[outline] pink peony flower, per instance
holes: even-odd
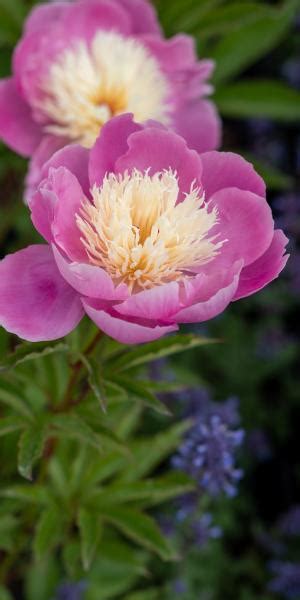
[[[150,341],[178,329],[179,323],[202,322],[221,314],[231,301],[253,294],[278,276],[287,260],[284,250],[288,240],[280,229],[275,231],[271,211],[266,201],[264,182],[249,163],[238,155],[213,151],[201,155],[188,148],[184,139],[158,124],[143,126],[134,122],[131,115],[121,115],[110,120],[103,128],[91,151],[75,144],[57,151],[43,168],[43,180],[30,203],[33,224],[49,245],[32,246],[8,256],[0,262],[0,323],[8,330],[28,340],[49,340],[65,335],[75,327],[85,312],[106,334],[124,343],[130,344]]]
[[[69,145],[55,153],[43,168],[43,180],[30,202],[33,224],[49,245],[32,246],[8,256],[0,262],[0,324],[8,330],[30,341],[55,339],[65,335],[77,325],[85,312],[107,335],[127,344],[151,341],[178,329],[178,324],[205,321],[221,313],[231,301],[253,294],[277,277],[287,260],[284,250],[288,240],[280,229],[275,231],[271,211],[265,199],[265,184],[251,165],[238,155],[230,153],[208,152],[201,155],[189,149],[184,139],[157,124],[143,126],[134,122],[131,115],[122,115],[110,120],[103,128],[91,151],[77,145]]]
[[[23,36],[15,51],[13,59],[13,77],[0,81],[0,137],[19,154],[33,158],[27,183],[30,189],[39,181],[40,167],[55,151],[69,143],[75,142],[89,148],[93,146],[102,126],[115,115],[132,112],[137,122],[156,120],[166,125],[184,137],[190,147],[202,152],[218,147],[220,140],[220,122],[213,104],[205,98],[212,90],[207,80],[213,69],[213,61],[207,60],[197,61],[193,38],[180,34],[168,40],[164,39],[152,5],[146,0],[77,0],[73,2],[59,1],[39,5],[33,9],[26,22]]]

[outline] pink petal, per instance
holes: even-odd
[[[128,295],[127,287],[123,284],[115,287],[109,275],[101,268],[90,264],[74,262],[71,262],[64,258],[55,246],[53,246],[53,251],[57,266],[62,276],[76,291],[82,295],[94,298],[108,301],[112,300],[117,301],[124,300]]]
[[[257,174],[252,165],[240,156],[230,152],[217,152],[213,151],[201,155],[201,158],[203,167],[202,182],[207,201],[216,191],[229,187],[235,187],[243,190],[247,190],[265,198],[265,184],[262,178]]]
[[[25,180],[26,188],[25,197],[27,202],[29,203],[31,197],[36,191],[39,184],[43,178],[42,171],[42,167],[49,159],[61,146],[62,141],[60,137],[58,137],[47,135],[42,140],[34,154],[29,164],[29,170]]]
[[[270,244],[273,236],[274,226],[271,210],[265,199],[260,197],[253,193],[235,188],[228,188],[216,192],[211,198],[208,205],[210,207],[217,207],[218,215],[218,224],[211,229],[210,235],[214,235],[218,234],[218,241],[227,240],[223,245],[218,255],[211,264],[210,262],[207,268],[215,268],[221,265],[231,265],[235,260],[242,259],[246,265],[255,261],[266,251]]]
[[[95,184],[101,186],[104,177],[106,173],[111,173],[115,172],[115,165],[116,161],[121,155],[126,153],[128,149],[128,138],[131,134],[142,130],[142,126],[137,124],[133,120],[133,115],[129,114],[124,114],[114,118],[107,122],[103,127],[99,136],[90,152],[89,169],[89,178],[91,187]]]
[[[16,334],[22,338],[32,342],[51,340],[65,336],[76,327],[83,315],[83,308],[79,297],[59,274],[50,247],[45,245],[35,245],[27,248],[13,254],[9,255],[0,262],[0,323],[8,331]]]
[[[200,187],[202,168],[200,157],[196,152],[188,148],[185,141],[175,133],[156,127],[155,128],[149,127],[140,132],[132,134],[128,140],[129,149],[127,153],[116,161],[116,170],[119,172],[131,171],[137,169],[143,172],[147,170],[152,174],[170,169],[177,172],[181,194],[181,197],[190,191],[192,182]]]
[[[25,32],[28,33],[44,27],[46,23],[49,26],[53,25],[60,20],[65,11],[70,8],[70,3],[61,1],[55,2],[51,2],[35,6],[31,11],[25,22]]]
[[[132,26],[132,32],[136,34],[148,33],[161,34],[161,29],[157,19],[156,13],[151,3],[146,0],[118,0],[121,5],[126,9],[127,13],[130,14]]]
[[[179,284],[176,282],[172,282],[167,284],[155,287],[151,289],[142,291],[131,296],[121,304],[115,306],[115,310],[122,315],[127,316],[162,321],[169,321],[172,315],[178,311],[180,307],[179,292]]]
[[[199,153],[218,148],[221,142],[221,121],[215,108],[211,102],[204,100],[195,100],[183,105],[180,109],[176,111],[173,118],[174,128],[178,134],[185,138],[189,147],[194,149]]]
[[[197,303],[183,309],[173,316],[174,320],[180,323],[197,323],[206,321],[215,317],[224,311],[233,298],[239,282],[239,273],[235,273],[232,280],[230,282],[226,287],[222,287],[213,295],[208,299]],[[202,280],[203,290],[203,295],[206,296],[205,283],[205,279]],[[200,290],[198,290],[198,294],[201,295]]]
[[[168,40],[151,35],[145,35],[141,38],[144,44],[149,50],[152,55],[156,58],[164,72],[170,73],[190,68],[196,63],[197,59],[194,38],[184,34],[179,34]]]
[[[90,304],[88,300],[84,299],[82,301],[86,312],[88,315],[102,331],[114,339],[125,344],[138,344],[152,341],[161,337],[178,329],[177,325],[162,326],[149,322],[149,326],[146,324],[141,324],[113,316],[104,310],[94,308]]]
[[[0,136],[2,140],[14,150],[24,156],[30,156],[32,152],[36,149],[41,139],[41,131],[39,126],[33,121],[30,108],[18,92],[14,78],[0,80]]]
[[[64,31],[68,32],[68,36],[84,39],[90,41],[99,29],[116,31],[126,35],[131,34],[131,21],[129,15],[119,2],[111,2],[111,0],[79,0],[70,5],[70,9],[65,14],[63,20]]]
[[[264,254],[257,260],[242,270],[238,288],[234,297],[234,300],[248,296],[260,290],[277,277],[285,266],[290,255],[285,254],[285,248],[288,242],[288,240],[281,230],[276,230],[271,244]]]
[[[76,177],[85,195],[88,196],[90,191],[90,184],[88,175],[89,161],[90,153],[88,149],[76,144],[69,144],[64,147],[59,149],[49,157],[49,160],[45,161],[43,167],[41,174],[41,179],[47,178],[50,170],[64,167]],[[63,140],[60,137],[60,146]]]

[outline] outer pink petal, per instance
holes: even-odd
[[[236,273],[231,281],[227,286],[220,289],[212,296],[208,299],[183,309],[173,316],[174,320],[180,323],[192,323],[203,322],[213,318],[224,311],[233,298],[237,288],[240,274]],[[205,281],[203,281],[203,285],[205,286]]]
[[[148,33],[161,34],[161,29],[157,19],[156,13],[151,3],[146,0],[117,0],[126,10],[130,15],[132,23],[132,32],[136,34]]]
[[[17,152],[24,156],[30,156],[32,152],[36,149],[41,139],[41,128],[33,121],[30,108],[18,93],[14,78],[10,78],[0,81],[0,136],[4,142]]]
[[[80,232],[76,222],[76,216],[80,211],[84,197],[84,193],[78,181],[74,175],[64,167],[54,170],[50,170],[47,182],[50,184],[51,188],[57,199],[54,211],[54,218],[51,227],[53,238],[58,247],[63,250],[70,259],[82,261],[87,260],[86,250],[80,240]],[[43,183],[40,188],[41,193],[43,193]]]
[[[78,0],[70,5],[70,9],[65,14],[63,20],[63,26],[66,32],[68,32],[68,36],[79,38],[83,38],[89,42],[99,29],[116,31],[126,35],[131,34],[131,20],[129,15],[120,3],[114,2],[110,0]]]
[[[71,262],[64,258],[54,245],[53,252],[59,270],[64,279],[75,289],[82,295],[98,299],[109,301],[113,300],[116,301],[124,300],[128,295],[128,291],[125,284],[115,287],[110,277],[104,270],[99,267],[84,263]]]
[[[202,154],[201,157],[203,167],[202,182],[207,201],[216,191],[229,187],[235,187],[244,190],[248,190],[260,196],[265,197],[265,184],[262,178],[257,174],[252,165],[240,156],[229,152],[225,153],[212,151],[212,152]]]
[[[35,6],[30,13],[25,22],[25,32],[28,33],[45,27],[45,23],[49,26],[53,25],[60,20],[65,11],[70,8],[70,2],[58,1],[56,2],[51,2]]]
[[[194,151],[189,149],[183,139],[173,132],[158,128],[149,127],[140,132],[132,134],[128,140],[129,149],[127,153],[116,161],[116,170],[122,173],[127,170],[130,171],[137,169],[143,172],[147,170],[152,174],[171,168],[172,170],[177,172],[181,194],[189,192],[192,182],[201,187],[201,181],[202,165],[199,155]]]
[[[170,73],[190,68],[196,64],[197,58],[194,39],[186,34],[179,34],[168,40],[158,38],[160,37],[149,35],[145,35],[141,38],[144,44],[159,63],[161,67],[166,73]]]
[[[238,288],[234,297],[234,300],[251,295],[264,287],[274,279],[278,277],[279,274],[285,266],[290,255],[285,254],[285,248],[288,242],[288,240],[281,230],[276,230],[271,244],[265,253],[256,261],[242,270]]]
[[[260,257],[267,249],[272,241],[274,226],[271,209],[265,199],[260,197],[253,193],[235,188],[227,188],[217,192],[211,197],[208,207],[217,207],[218,215],[218,223],[210,232],[211,235],[219,234],[218,241],[226,240],[221,249],[219,254],[210,265],[214,268],[221,265],[229,265],[236,260],[243,259],[245,265],[252,263]]]
[[[76,144],[71,144],[59,149],[49,157],[49,160],[45,161],[41,173],[41,179],[47,178],[50,170],[64,167],[76,177],[85,195],[89,196],[90,188],[90,184],[88,175],[89,161],[90,153],[88,149]],[[60,137],[60,147],[62,142]]]
[[[89,171],[89,178],[91,187],[95,184],[100,186],[106,173],[115,172],[115,164],[117,159],[128,151],[128,139],[131,134],[143,130],[142,126],[137,124],[133,120],[133,115],[128,113],[114,118],[107,122],[103,127],[99,136],[90,152]]]
[[[173,118],[174,130],[180,135],[185,138],[189,147],[194,149],[199,153],[218,148],[221,142],[221,121],[213,104],[206,100],[193,100],[176,111]]]
[[[179,284],[176,282],[172,282],[167,284],[155,287],[151,289],[140,292],[131,296],[121,304],[115,306],[115,310],[122,315],[127,316],[161,321],[165,322],[171,320],[172,315],[180,309],[179,288]]]
[[[145,324],[141,324],[113,316],[104,310],[93,308],[86,299],[82,299],[85,310],[88,315],[102,331],[114,339],[125,344],[138,344],[152,341],[161,337],[178,329],[177,325],[161,326],[154,323],[151,327],[151,321],[148,326]]]
[[[40,341],[56,339],[64,336],[75,328],[84,314],[81,302],[79,297],[60,275],[53,258],[51,247],[44,245],[36,245],[7,256],[0,263],[0,323],[6,329],[24,339],[35,342]]]
[[[29,203],[31,197],[36,191],[39,184],[43,178],[42,172],[42,168],[49,159],[61,146],[62,142],[60,137],[58,137],[47,135],[42,140],[34,154],[30,162],[29,166],[29,170],[25,181],[26,185],[26,189],[25,196],[27,202]]]

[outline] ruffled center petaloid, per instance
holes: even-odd
[[[150,119],[155,119],[165,124],[169,123],[167,100],[169,95],[167,82],[161,71],[157,62],[140,42],[113,32],[99,31],[90,44],[82,40],[63,52],[57,61],[52,64],[46,79],[42,80],[41,88],[43,99],[39,100],[37,108],[41,111],[46,122],[45,128],[47,132],[76,140],[86,147],[91,147],[98,136],[100,128],[112,117],[126,112],[132,112],[136,121],[141,122]]]
[[[116,282],[125,282],[132,291],[149,288],[180,279],[192,272],[196,268],[211,261],[218,253],[223,243],[216,240],[217,236],[208,234],[217,222],[217,208],[209,211],[198,189],[192,186],[184,201],[178,203],[179,186],[176,173],[170,170],[151,175],[134,170],[132,174],[116,175],[111,173],[105,177],[101,188],[95,186],[92,191],[93,203],[87,200],[83,201],[81,213],[77,216],[77,223],[82,235],[82,240],[90,262],[105,269]]]

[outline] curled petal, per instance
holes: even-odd
[[[115,172],[115,164],[118,158],[128,151],[128,139],[131,134],[142,130],[142,126],[135,123],[132,114],[123,114],[109,121],[103,127],[99,136],[90,152],[89,169],[89,181],[92,188],[94,184],[101,186],[104,177],[106,173],[111,173]]]
[[[242,259],[246,265],[255,261],[266,251],[270,244],[273,236],[274,226],[271,210],[265,199],[260,197],[253,193],[235,188],[230,188],[217,191],[210,200],[208,206],[217,208],[218,218],[218,224],[214,226],[210,233],[219,235],[218,240],[226,240],[223,245],[218,256],[214,260],[214,266],[226,265],[231,265],[235,260]]]
[[[111,300],[118,301],[123,300],[129,295],[125,283],[115,287],[109,275],[100,267],[85,263],[71,262],[64,258],[55,246],[53,246],[53,252],[59,271],[66,281],[80,294],[92,298],[104,300]]]
[[[254,262],[242,270],[240,278],[239,285],[234,297],[234,300],[248,296],[260,290],[277,277],[285,266],[290,255],[285,254],[285,248],[288,242],[288,240],[281,230],[275,230],[271,244],[264,254],[261,256]]]
[[[126,154],[119,158],[116,162],[116,170],[121,173],[137,169],[144,173],[148,169],[151,175],[166,170],[170,169],[177,172],[182,200],[185,193],[190,192],[192,182],[200,188],[201,184],[202,163],[199,156],[194,150],[190,150],[183,139],[174,133],[157,127],[149,127],[140,132],[132,134],[128,140],[129,149]]]
[[[138,322],[134,322],[133,320],[123,319],[115,314],[114,316],[108,311],[93,307],[93,303],[86,299],[82,300],[86,312],[88,315],[104,333],[124,344],[133,344],[149,342],[159,338],[178,329],[177,325],[160,325],[150,321]]]
[[[73,38],[82,38],[90,42],[99,29],[103,30],[114,31],[127,35],[131,34],[131,22],[130,17],[120,2],[112,2],[109,0],[79,0],[70,5],[70,9],[65,14],[63,20],[63,26],[65,31]]]
[[[225,188],[233,187],[252,192],[262,197],[265,197],[265,184],[262,178],[254,170],[253,165],[238,155],[230,152],[221,152],[211,151],[201,155],[202,164],[203,168],[202,179],[203,188],[205,192],[206,200],[218,191]]]
[[[131,296],[124,302],[115,307],[116,311],[125,317],[127,316],[168,322],[171,318],[172,321],[172,315],[178,311],[180,307],[179,290],[179,285],[176,281],[170,283],[137,293]]]
[[[156,14],[154,8],[151,3],[146,0],[118,0],[119,3],[125,8],[131,19],[132,28],[132,32],[136,34],[150,33],[160,35],[161,33],[161,29],[157,19]]]
[[[0,263],[0,324],[8,331],[17,335],[22,338],[33,342],[51,340],[65,336],[76,327],[84,314],[80,298],[61,276],[56,266],[51,249],[46,245],[36,245],[7,256]]]

